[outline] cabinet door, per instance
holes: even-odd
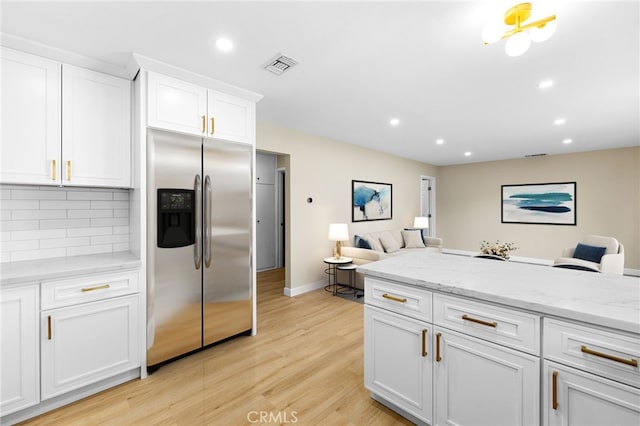
[[[2,83],[1,144],[0,183],[7,183],[55,185],[61,183],[59,174],[61,130],[60,123],[60,99],[61,93],[60,64],[43,58],[8,49],[2,47],[1,77]]]
[[[148,77],[148,126],[201,136],[206,132],[207,124],[207,89],[156,73],[149,72]]]
[[[629,425],[637,426],[640,422],[640,389],[626,385],[592,374],[551,362],[545,361],[543,373],[544,404],[543,411],[543,425],[556,426],[590,426],[613,425],[620,426]]]
[[[131,116],[131,81],[71,66],[65,65],[63,69],[62,164],[62,183],[67,185],[120,187],[129,187],[131,170]]]
[[[209,115],[207,136],[215,138],[246,143],[250,144],[254,144],[255,138],[255,103],[239,98],[211,90],[208,90],[208,111]]]
[[[433,381],[432,370],[433,348],[431,344],[432,325],[389,312],[378,308],[365,305],[365,330],[364,363],[365,385],[370,391],[425,422],[432,424],[432,387]]]
[[[434,364],[436,425],[481,425],[496,426],[535,425],[539,424],[540,397],[539,358],[497,345],[441,328],[435,327],[436,352]]]
[[[41,383],[43,400],[98,381],[139,366],[138,333],[138,296],[135,295],[42,312],[41,317],[41,354],[42,370]]]
[[[1,290],[0,295],[0,336],[1,340],[0,349],[0,414],[5,415],[39,403],[39,367],[38,344],[39,339],[38,326],[39,293],[37,284],[20,288]]]

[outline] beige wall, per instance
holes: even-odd
[[[411,226],[415,215],[420,212],[420,175],[435,176],[436,167],[410,160],[300,132],[259,121],[257,125],[257,150],[289,155],[289,166],[286,173],[285,189],[289,195],[287,228],[288,234],[286,262],[287,268],[287,286],[294,288],[326,279],[322,259],[331,255],[335,244],[327,240],[329,223],[348,223],[350,235],[397,227]],[[393,184],[393,220],[351,223],[351,183],[352,179],[389,183]],[[313,203],[307,203],[307,198],[313,198]]]
[[[533,258],[552,259],[559,256],[563,247],[574,246],[581,236],[588,234],[610,235],[620,240],[625,246],[625,268],[640,269],[640,147],[512,160],[439,167],[438,172],[436,202],[438,236],[444,238],[445,247],[463,250],[478,251],[481,240],[514,242],[519,248],[513,255]],[[500,214],[501,184],[511,184],[577,181],[577,226],[502,224]]]

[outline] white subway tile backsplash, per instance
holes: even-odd
[[[0,190],[0,263],[89,254],[129,250],[129,209],[130,191],[123,189],[41,186],[1,184]]]
[[[3,231],[16,231],[31,230],[35,230],[39,229],[39,222],[36,220],[27,221],[21,220],[15,220],[13,221],[3,221],[0,225],[0,229]]]
[[[11,210],[11,216],[12,220],[23,220],[46,219],[63,219],[67,217],[67,210]]]
[[[67,201],[69,200],[59,201],[44,200],[40,202],[40,209],[44,210],[49,209],[67,209],[65,210],[74,209],[87,209],[91,208],[91,201]]]
[[[129,209],[129,201],[91,201],[91,209]]]
[[[72,192],[68,193],[67,198],[69,200],[113,200],[113,192],[100,192],[90,191],[82,192],[78,191],[76,192]]]
[[[68,228],[81,228],[90,226],[90,219],[54,219],[50,220],[40,220],[40,229],[45,229]]]

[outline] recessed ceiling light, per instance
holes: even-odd
[[[564,139],[563,142],[562,140],[563,144],[571,144],[573,142],[572,139],[566,138],[568,139]]]
[[[566,121],[567,120],[563,118],[559,118],[555,120],[554,119],[554,124],[557,125],[561,125],[565,123]]]
[[[469,155],[470,157],[472,153],[469,151],[465,152],[464,155],[468,157]]]
[[[538,87],[541,89],[547,89],[553,86],[554,83],[553,80],[544,80],[538,84]]]
[[[398,118],[392,118],[389,123],[392,126],[398,126],[400,121],[399,120]]]
[[[444,144],[444,139],[440,138],[436,140],[436,144],[440,145]]]
[[[220,38],[216,40],[216,47],[220,50],[226,52],[231,51],[233,48],[233,44],[231,40],[227,38]]]

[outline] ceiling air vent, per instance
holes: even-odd
[[[290,57],[286,56],[282,54],[278,54],[278,55],[267,63],[263,68],[272,73],[277,75],[281,75],[292,67],[298,64],[298,61]]]
[[[525,155],[525,158],[538,157],[545,156],[548,154],[544,153],[540,153],[536,154],[529,154]]]

